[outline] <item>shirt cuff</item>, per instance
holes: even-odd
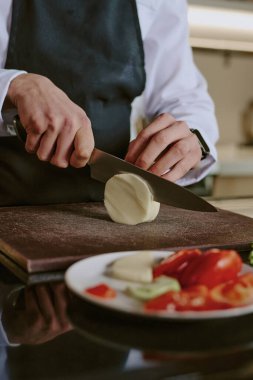
[[[9,342],[8,337],[4,329],[2,322],[2,311],[0,311],[0,346],[16,347],[21,345],[19,344]]]
[[[10,83],[13,79],[19,75],[26,73],[25,71],[8,69],[0,69],[0,119],[0,136],[8,136],[9,134],[4,130],[3,125],[3,121],[2,114],[3,104],[7,94],[9,87]]]

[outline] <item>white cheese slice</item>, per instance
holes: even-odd
[[[109,215],[113,221],[124,224],[135,225],[140,223],[153,221],[158,215],[161,204],[153,200],[153,195],[146,181],[134,174],[130,173],[122,173],[114,176],[107,181],[105,188],[104,199],[104,203]]]
[[[153,278],[153,273],[152,269],[154,262],[153,254],[149,251],[143,251],[133,255],[125,256],[116,260],[116,261],[112,263],[109,269],[109,274],[113,277],[120,278],[118,279],[129,281],[148,283],[152,282]]]

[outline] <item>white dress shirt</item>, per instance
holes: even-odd
[[[218,138],[218,132],[213,103],[208,94],[206,82],[194,64],[191,50],[188,39],[187,4],[187,0],[136,0],[145,54],[146,84],[142,99],[143,109],[147,119],[151,119],[156,115],[167,112],[171,113],[176,119],[185,121],[189,127],[199,130],[210,149],[211,153],[206,159],[202,160],[197,168],[193,169],[183,178],[177,182],[182,186],[188,185],[200,180],[208,173],[216,158],[215,144]],[[10,27],[11,23],[12,0],[3,0],[0,5],[0,111],[11,80],[23,72],[14,69],[4,69],[7,53]],[[2,126],[2,118],[0,113],[0,135],[7,135]]]

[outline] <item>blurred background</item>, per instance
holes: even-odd
[[[220,130],[220,139],[218,145],[218,162],[210,176],[193,189],[201,195],[208,195],[220,198],[237,196],[244,197],[253,195],[253,0],[188,0],[189,6],[188,16],[190,29],[190,41],[193,51],[196,64],[207,80],[210,93],[216,105],[216,113]]]

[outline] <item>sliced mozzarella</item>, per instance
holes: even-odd
[[[105,188],[104,203],[109,215],[113,221],[123,224],[134,225],[145,222],[153,221],[158,215],[161,204],[153,200],[153,195],[146,181],[134,174],[130,173],[125,173],[123,174],[119,174],[114,176],[107,181]]]
[[[109,274],[114,277],[118,278],[122,280],[147,283],[152,282],[153,278],[153,273],[152,268],[154,261],[151,251],[144,251],[133,255],[125,256],[119,259],[112,263],[109,269]]]

